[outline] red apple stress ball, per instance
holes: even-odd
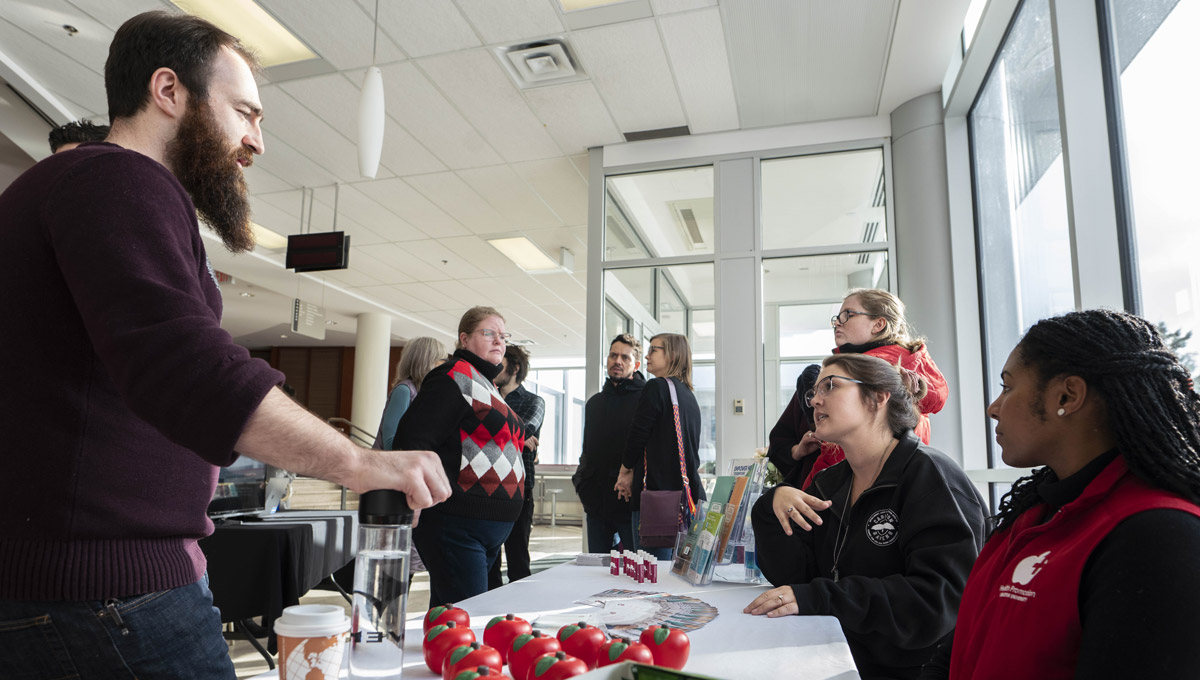
[[[499,651],[502,659],[507,663],[507,656],[513,641],[518,636],[530,633],[532,628],[529,622],[510,613],[503,616],[494,617],[486,624],[483,637],[485,643]]]
[[[456,647],[447,654],[443,662],[443,668],[442,672],[443,680],[452,680],[462,672],[482,666],[490,667],[498,674],[502,672],[504,663],[499,652],[491,646],[483,645],[475,641],[465,645]]]
[[[662,625],[652,625],[642,632],[639,641],[649,647],[654,659],[654,665],[667,667],[675,669],[682,669],[686,663],[690,652],[690,640],[683,630]]]
[[[559,631],[557,636],[563,651],[584,661],[590,669],[596,668],[596,658],[597,654],[606,641],[604,634],[598,627],[590,626],[585,622],[581,621],[576,624],[570,624],[562,627]]]
[[[601,647],[597,655],[596,663],[598,667],[629,661],[642,664],[653,665],[654,659],[650,649],[644,644],[621,638],[614,637]]]
[[[509,671],[515,680],[524,680],[535,659],[545,654],[560,651],[561,646],[557,638],[543,635],[540,631],[535,630],[530,633],[521,635],[514,639],[508,657]]]
[[[470,618],[468,613],[464,610],[456,607],[452,604],[447,604],[442,606],[438,606],[430,608],[423,620],[423,634],[427,634],[434,626],[452,621],[456,623],[457,627],[464,628],[470,628]]]
[[[454,648],[477,641],[471,628],[459,627],[453,620],[445,624],[436,626],[428,632],[422,642],[425,662],[430,671],[440,675],[443,669],[443,663],[447,654]]]
[[[525,680],[564,680],[588,672],[588,665],[582,660],[559,650],[558,652],[545,654],[538,658],[528,672]]]

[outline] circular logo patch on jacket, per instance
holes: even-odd
[[[892,544],[898,536],[898,516],[892,509],[882,509],[872,514],[868,519],[866,526],[866,532],[870,541],[877,546],[886,546]]]

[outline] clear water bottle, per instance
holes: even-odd
[[[349,658],[351,678],[399,678],[402,672],[406,605],[408,589],[412,512],[403,493],[392,490],[376,490],[362,494],[359,503],[358,549],[354,579]]]

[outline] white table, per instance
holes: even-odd
[[[471,615],[472,628],[481,642],[484,625],[494,616],[512,613],[532,621],[543,615],[584,615],[597,609],[574,602],[612,588],[686,595],[718,607],[719,616],[700,629],[690,632],[691,654],[685,670],[728,680],[755,680],[765,677],[786,677],[801,680],[859,680],[845,637],[836,619],[823,616],[794,616],[771,619],[743,614],[741,609],[770,586],[713,582],[709,587],[696,587],[669,573],[670,562],[661,562],[659,584],[639,584],[630,578],[610,576],[607,567],[585,567],[566,563],[456,604]],[[413,616],[406,630],[404,678],[439,678],[424,666],[421,642],[421,619]],[[278,677],[273,671],[255,677],[265,679]]]

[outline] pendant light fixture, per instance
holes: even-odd
[[[372,179],[376,176],[381,156],[385,123],[385,107],[383,83],[381,70],[375,65],[378,29],[379,0],[376,0],[375,10],[372,61],[366,73],[361,90],[358,125],[359,129],[358,155],[360,172],[362,176]]]

